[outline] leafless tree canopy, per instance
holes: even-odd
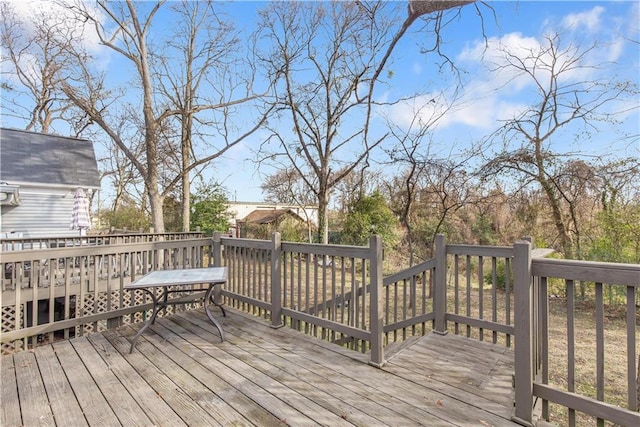
[[[326,216],[331,193],[337,184],[357,168],[365,164],[371,153],[384,142],[387,136],[385,132],[376,132],[371,125],[376,85],[396,45],[413,21],[425,13],[435,12],[462,5],[467,2],[411,2],[408,12],[394,3],[374,2],[339,2],[317,3],[291,2],[272,5],[261,13],[262,20],[257,39],[263,40],[267,47],[260,51],[259,57],[269,76],[276,84],[276,101],[274,105],[280,119],[263,151],[264,158],[283,156],[305,182],[309,191],[315,194],[319,207],[319,227],[323,241],[327,242],[327,225]],[[361,126],[353,126],[353,120],[362,122]],[[292,133],[282,131],[282,124]]]
[[[579,220],[577,215],[579,198],[571,188],[579,182],[585,182],[584,174],[589,169],[584,162],[571,162],[571,153],[555,151],[553,141],[558,138],[568,138],[562,132],[570,126],[580,125],[579,138],[588,141],[590,132],[597,132],[599,123],[615,121],[617,112],[605,108],[635,93],[633,86],[629,81],[615,81],[602,78],[584,78],[578,81],[574,76],[602,65],[588,63],[588,55],[597,45],[582,46],[574,44],[563,44],[559,33],[545,37],[545,43],[538,48],[529,49],[526,55],[503,50],[503,62],[495,64],[494,71],[510,73],[515,78],[524,78],[532,82],[536,92],[536,101],[514,118],[506,121],[495,137],[504,139],[504,149],[487,162],[485,172],[498,174],[513,173],[525,188],[532,183],[539,185],[546,196],[552,213],[553,224],[558,234],[557,246],[568,257],[580,256],[581,236]]]
[[[156,232],[164,231],[163,200],[181,184],[183,208],[183,227],[189,228],[190,172],[205,166],[258,129],[266,119],[267,112],[257,115],[254,121],[242,127],[235,127],[234,120],[241,105],[260,99],[253,91],[253,76],[239,74],[234,70],[244,68],[233,62],[242,59],[234,54],[238,41],[231,27],[218,17],[215,3],[187,2],[173,5],[177,25],[168,31],[174,35],[161,40],[151,39],[149,33],[159,11],[166,6],[164,0],[149,6],[129,0],[123,3],[97,2],[99,9],[109,19],[101,20],[83,3],[74,4],[73,10],[78,18],[92,23],[101,43],[129,63],[138,84],[136,88],[122,87],[122,93],[139,92],[140,105],[128,105],[120,101],[120,93],[105,90],[104,77],[85,67],[77,68],[77,79],[63,83],[63,90],[70,100],[107,134],[116,147],[123,152],[142,178]]]

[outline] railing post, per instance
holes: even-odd
[[[380,236],[375,235],[370,237],[370,294],[371,298],[370,305],[370,323],[371,341],[370,364],[377,367],[381,367],[385,364],[383,342],[384,338],[383,305],[382,297],[383,275],[382,267],[383,261],[383,244]]]
[[[281,272],[281,234],[275,231],[272,235],[271,271],[271,328],[278,328],[284,325],[282,317],[282,295]]]
[[[214,267],[222,267],[222,247],[221,240],[222,232],[214,231],[212,238],[212,253],[209,262],[209,266],[213,262]],[[216,286],[213,292],[213,296],[214,300],[217,304],[222,304],[222,292],[223,290],[221,286]]]
[[[521,240],[514,243],[514,326],[515,348],[514,354],[515,382],[515,405],[513,419],[517,423],[527,426],[533,426],[533,386],[534,376],[532,352],[533,348],[533,305],[531,271],[531,242]]]
[[[446,268],[447,270],[446,240],[444,234],[437,234],[435,241],[435,251],[436,265],[435,270],[434,307],[434,332],[443,335],[447,335],[446,308],[447,303],[446,288]]]
[[[221,239],[222,233],[218,231],[214,231],[212,239],[212,251],[213,267],[222,267],[222,250]],[[209,263],[211,266],[211,259]]]

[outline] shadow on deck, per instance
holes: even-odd
[[[222,319],[227,341],[221,343],[215,327],[208,322],[203,310],[187,311],[161,319],[141,336],[133,354],[128,354],[130,341],[140,324],[69,340],[2,357],[1,426],[57,425],[62,426],[99,425],[125,425],[208,426],[221,425],[274,426],[279,425],[308,426],[312,425],[407,426],[429,425],[484,426],[517,425],[511,421],[513,396],[511,377],[513,370],[513,352],[503,347],[452,335],[442,336],[432,334],[418,339],[391,356],[382,370],[369,365],[367,356],[309,337],[287,328],[273,329],[261,319],[228,308],[228,317]]]

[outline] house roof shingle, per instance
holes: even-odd
[[[98,189],[100,185],[96,159],[93,145],[89,140],[78,139],[5,128],[0,128],[0,181],[15,183],[20,183],[24,182],[51,185],[64,185]]]

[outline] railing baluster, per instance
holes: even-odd
[[[595,307],[596,311],[595,315],[596,325],[596,398],[600,401],[604,401],[604,388],[605,364],[604,319],[604,311],[603,288],[602,283],[595,283]],[[604,419],[597,419],[597,426],[604,426]]]
[[[636,299],[638,288],[631,286],[626,286],[626,322],[627,344],[627,368],[628,376],[627,380],[628,398],[628,408],[636,412],[640,410],[640,371],[640,356],[639,358],[636,351],[637,345],[636,339],[637,329],[637,310]],[[638,356],[638,362],[635,361]]]
[[[466,259],[466,316],[471,318],[471,256],[467,254]],[[471,338],[471,327],[468,323],[466,326],[466,336]]]
[[[459,284],[459,266],[460,262],[458,254],[454,254],[454,311],[455,315],[460,314],[460,302],[459,291],[460,293]],[[460,324],[457,320],[454,325],[454,330],[457,336],[460,332],[459,327]]]
[[[567,389],[570,393],[575,391],[575,284],[573,280],[566,280],[565,283],[567,292],[567,344]],[[569,408],[569,426],[575,426],[576,418],[575,410]]]
[[[512,325],[511,312],[511,298],[512,294],[511,289],[511,260],[507,257],[505,260],[505,315],[506,319],[505,321],[506,325]],[[511,348],[511,334],[506,334],[506,343],[507,347]]]
[[[492,306],[492,322],[498,322],[498,309],[497,286],[497,257],[491,257],[491,268],[492,272],[491,275],[492,279],[491,284]],[[493,330],[492,333],[492,341],[495,345],[498,341],[498,336],[497,331]]]
[[[548,318],[549,314],[548,303],[549,299],[548,290],[548,282],[546,277],[539,277],[539,310],[538,321],[540,325],[540,362],[542,366],[541,381],[544,384],[549,384],[549,345]],[[543,398],[542,403],[542,419],[549,420],[549,401]]]
[[[484,316],[484,281],[484,271],[483,267],[484,261],[483,256],[480,255],[478,265],[478,318],[483,320]],[[484,340],[484,330],[481,326],[479,329],[479,340],[482,341]]]

